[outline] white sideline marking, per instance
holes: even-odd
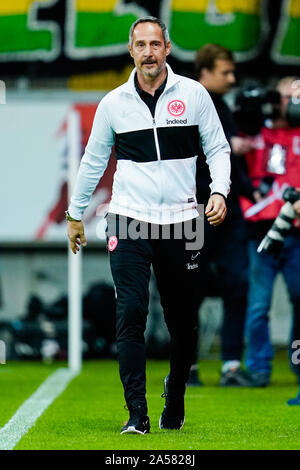
[[[69,383],[78,373],[66,368],[60,368],[50,375],[30,397],[23,403],[10,420],[6,423],[4,427],[0,429],[0,450],[13,450],[13,449],[19,441],[35,423],[36,421],[51,404],[66,388]]]

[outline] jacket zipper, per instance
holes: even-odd
[[[158,204],[162,205],[164,200],[163,195],[163,191],[161,165],[161,156],[159,144],[155,117],[153,117],[148,107],[144,101],[139,97],[138,97],[140,101],[145,105],[148,110],[152,118],[152,122],[154,135],[155,146],[157,155],[157,159],[159,163],[160,173],[160,203]]]
[[[164,198],[163,197],[163,190],[162,177],[161,160],[161,156],[160,149],[159,145],[158,138],[156,123],[155,118],[153,118],[153,126],[155,145],[157,154],[157,158],[159,167],[160,177],[160,203],[158,204],[162,205],[163,203]]]
[[[146,107],[152,119],[153,128],[155,145],[157,156],[157,160],[160,161],[161,161],[161,157],[159,145],[158,139],[157,130],[156,124],[155,117],[153,117],[148,107],[144,101],[138,96],[138,100]],[[163,92],[161,96],[165,93]],[[159,99],[161,98],[160,96]]]
[[[153,126],[154,136],[155,144],[157,155],[158,160],[161,161],[161,157],[159,145],[157,131],[156,122],[154,117],[153,119]]]

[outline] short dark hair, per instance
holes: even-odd
[[[133,23],[130,29],[129,34],[129,44],[132,45],[133,37],[133,32],[135,28],[138,24],[143,23],[150,22],[159,25],[162,30],[163,35],[164,39],[165,45],[168,43],[170,39],[168,30],[165,24],[159,19],[155,17],[151,16],[146,16],[138,19]]]
[[[205,68],[211,71],[215,68],[215,63],[217,59],[231,61],[229,62],[234,62],[234,56],[232,51],[222,46],[217,44],[209,43],[200,48],[197,53],[195,63],[195,69],[197,77],[200,78],[202,70]]]

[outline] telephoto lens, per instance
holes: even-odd
[[[300,199],[300,193],[292,187],[287,187],[283,193],[283,198],[286,202],[282,207],[277,217],[269,230],[257,249],[258,254],[264,250],[275,256],[278,256],[281,250],[286,236],[290,230],[293,224],[296,215],[295,211],[293,207],[293,203]]]
[[[284,190],[284,191],[282,195],[283,200],[287,202],[289,202],[293,204],[300,199],[300,192],[295,189],[294,187],[290,186]]]

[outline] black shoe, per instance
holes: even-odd
[[[196,387],[203,386],[203,384],[199,377],[198,373],[198,369],[191,369],[189,375],[189,377],[187,382],[187,386],[192,386]]]
[[[126,434],[124,433],[133,434],[144,434],[149,433],[150,429],[150,423],[149,418],[146,414],[146,409],[138,405],[137,407],[130,409],[130,415],[129,420],[123,427],[120,434]]]
[[[169,376],[167,376],[164,381],[164,392],[161,396],[166,399],[165,405],[161,416],[159,421],[159,425],[160,429],[175,429],[179,430],[183,427],[185,419],[184,400],[184,393],[173,390],[169,390]]]
[[[254,385],[253,386],[252,376],[245,371],[238,367],[239,368],[230,369],[230,370],[226,372],[222,372],[220,380],[220,385],[226,387],[253,387]]]
[[[267,372],[255,372],[251,373],[251,378],[253,385],[251,386],[256,387],[265,387],[269,385],[270,383],[270,374]]]

